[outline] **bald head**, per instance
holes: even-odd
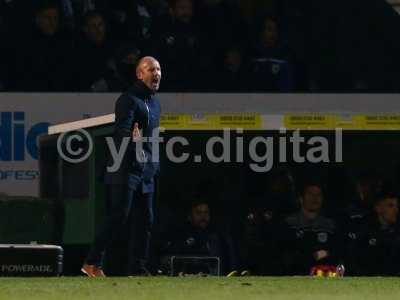
[[[147,87],[155,93],[159,88],[161,77],[161,68],[159,62],[154,58],[150,56],[146,56],[141,58],[138,63],[136,69],[136,74],[137,78],[143,82]]]
[[[136,72],[137,72],[142,68],[149,64],[155,63],[159,63],[158,62],[154,57],[150,56],[146,56],[144,57],[143,57],[139,60],[136,68]]]

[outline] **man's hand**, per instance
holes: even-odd
[[[138,125],[137,121],[136,123],[135,121],[134,126],[132,133],[132,137],[133,141],[137,141],[140,140],[141,136],[140,131]]]
[[[313,255],[314,259],[317,261],[321,260],[329,256],[329,255],[328,251],[324,250],[318,250],[320,251],[316,251]]]

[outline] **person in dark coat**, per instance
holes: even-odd
[[[355,184],[355,194],[351,197],[351,201],[341,212],[340,209],[337,220],[345,239],[345,251],[346,273],[349,275],[355,275],[357,271],[357,267],[353,266],[354,260],[352,259],[354,247],[358,234],[365,229],[365,224],[370,222],[375,217],[374,206],[374,202],[377,196],[381,191],[383,183],[383,178],[374,172],[369,171],[367,172],[362,172],[357,178]]]
[[[52,3],[47,3],[38,8],[35,15],[35,21],[33,29],[29,36],[16,42],[17,46],[16,53],[16,77],[18,80],[16,88],[20,91],[53,92],[67,91],[70,90],[72,82],[71,67],[72,40],[67,32],[62,30],[60,22],[60,12],[58,6]]]
[[[398,214],[399,210],[398,203],[398,196],[393,192],[382,192],[376,199],[374,207],[374,215],[366,219],[363,225],[358,232],[356,232],[350,248],[350,260],[348,262],[352,269],[351,274],[359,276],[398,276],[400,273],[400,228],[398,220]]]
[[[107,214],[104,226],[95,240],[82,268],[82,272],[91,277],[104,276],[102,268],[105,250],[111,243],[116,235],[123,230],[125,226],[130,227],[129,242],[128,267],[127,274],[132,275],[151,275],[147,268],[151,231],[154,219],[153,212],[154,178],[159,170],[158,158],[153,155],[153,144],[149,139],[153,137],[159,125],[160,114],[161,110],[158,99],[154,96],[159,87],[161,76],[161,70],[159,62],[152,57],[144,57],[139,61],[136,71],[137,81],[124,93],[118,99],[115,106],[115,129],[113,139],[115,149],[122,150],[123,156],[118,156],[109,148],[111,156],[107,164],[104,178],[106,185]]]
[[[265,187],[264,181],[263,186],[265,190],[252,201],[250,203],[246,217],[244,236],[245,240],[244,249],[247,263],[252,272],[258,275],[282,275],[283,270],[281,256],[282,251],[279,244],[279,227],[283,220],[287,215],[298,211],[295,189],[295,184],[292,174],[289,170],[282,168],[278,168],[272,171]]]
[[[166,271],[171,268],[170,259],[173,256],[187,256],[203,258],[210,257],[219,257],[221,264],[221,272],[228,274],[237,268],[237,256],[230,235],[217,229],[211,223],[211,215],[209,206],[206,201],[199,200],[192,203],[187,222],[176,228],[171,228],[164,234],[164,239],[160,244],[160,252],[162,268]],[[206,262],[200,259],[192,261],[188,261],[175,267],[174,269],[178,268],[180,272],[187,274],[208,273],[216,273],[216,263]]]
[[[126,43],[118,47],[110,62],[109,66],[112,71],[105,79],[106,84],[108,92],[120,92],[126,90],[129,86],[132,78],[136,78],[135,70],[138,62],[141,56],[141,50],[137,48],[135,44],[130,43]]]
[[[280,91],[287,92],[291,90],[293,85],[292,80],[292,52],[283,42],[279,32],[278,23],[271,17],[265,17],[262,21],[258,34],[255,39],[255,42],[250,53],[250,70],[252,86],[253,91]]]
[[[245,60],[244,53],[243,49],[236,45],[231,45],[226,48],[221,56],[221,58],[216,65],[215,72],[211,72],[210,81],[208,84],[213,92],[244,92],[249,91],[248,73],[245,64]]]
[[[204,61],[205,53],[202,40],[201,31],[193,20],[193,0],[170,0],[170,12],[169,16],[160,19],[155,25],[153,43],[151,47],[151,52],[163,62],[164,70],[168,77],[163,84],[163,91],[173,92],[174,91],[192,91],[198,88],[202,83],[202,75],[201,70],[204,65]],[[184,64],[180,63],[185,60]]]
[[[76,44],[75,67],[76,90],[84,92],[108,92],[108,87],[105,82],[107,78],[112,71],[109,65],[113,53],[113,49],[109,41],[106,21],[102,14],[96,11],[90,11],[84,18],[84,22],[82,28],[82,35]]]
[[[278,237],[283,254],[283,259],[287,274],[292,275],[306,275],[310,274],[311,268],[320,265],[336,265],[341,262],[343,242],[335,222],[321,213],[323,197],[322,187],[318,182],[310,181],[303,185],[300,198],[301,204],[301,208],[299,212],[292,214],[285,218],[284,222],[281,227]]]

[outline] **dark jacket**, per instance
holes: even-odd
[[[163,258],[173,256],[206,256],[219,257],[221,261],[221,268],[223,273],[228,273],[236,268],[237,264],[237,258],[230,235],[226,233],[222,233],[213,228],[201,229],[193,227],[189,222],[186,225],[168,230],[160,240],[160,251],[159,256]]]
[[[159,58],[163,64],[163,68],[168,75],[163,82],[163,91],[191,91],[197,88],[203,78],[202,74],[200,70],[206,62],[203,61],[205,51],[202,45],[202,41],[201,34],[197,27],[192,23],[186,23],[169,18],[160,20],[156,27],[156,32],[160,33],[155,36],[151,51],[154,56]],[[183,61],[186,63],[181,63]]]
[[[281,240],[285,264],[287,268],[287,272],[291,275],[307,275],[312,267],[319,264],[331,265],[335,265],[340,261],[342,250],[342,242],[335,223],[333,220],[320,215],[312,220],[306,220],[303,213],[301,211],[287,217],[282,225],[279,235]],[[320,250],[324,250],[329,252],[329,256],[317,262],[312,254]]]
[[[122,142],[124,138],[129,138],[129,143],[122,161],[121,167],[115,172],[109,172],[106,168],[105,175],[105,184],[128,184],[130,188],[135,189],[141,188],[143,193],[154,192],[154,177],[159,171],[159,164],[157,156],[153,158],[152,145],[149,141],[143,143],[143,154],[140,150],[138,155],[136,155],[136,143],[132,141],[132,133],[135,123],[138,123],[139,127],[142,131],[142,138],[148,138],[153,136],[153,130],[159,127],[159,123],[161,108],[158,100],[147,86],[139,80],[118,98],[115,107],[115,127],[113,139],[117,150],[119,151]],[[108,160],[107,166],[113,166],[113,160],[111,156]]]
[[[354,270],[351,271],[352,275],[365,276],[398,276],[400,273],[400,228],[399,224],[391,225],[382,225],[375,216],[369,218],[364,223],[356,234],[352,245],[350,261],[348,263]]]

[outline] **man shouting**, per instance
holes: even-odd
[[[102,267],[106,248],[112,243],[113,238],[129,226],[128,275],[151,275],[147,267],[152,224],[154,219],[153,212],[154,177],[159,171],[159,166],[157,154],[153,152],[154,148],[150,140],[159,126],[160,112],[160,104],[155,94],[159,88],[161,77],[161,70],[159,62],[155,58],[146,56],[142,58],[138,63],[136,70],[137,81],[132,84],[130,88],[118,98],[115,107],[115,127],[113,139],[116,151],[124,152],[122,159],[117,162],[114,155],[109,159],[105,173],[106,195],[106,204],[107,208],[105,222],[102,229],[95,240],[81,270],[90,277],[105,277]]]

